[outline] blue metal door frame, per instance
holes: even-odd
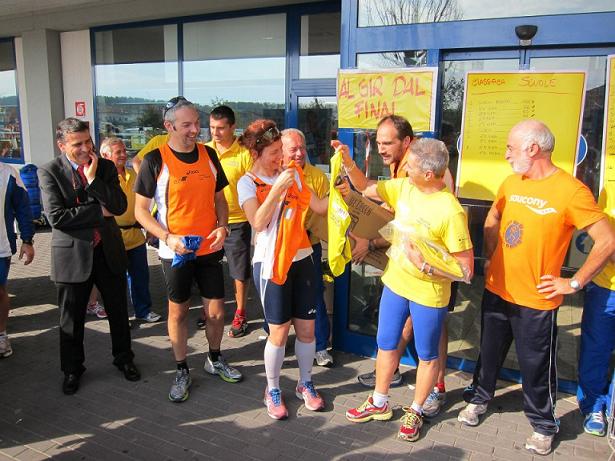
[[[597,56],[611,54],[615,51],[615,12],[474,20],[427,24],[416,24],[358,28],[358,0],[342,0],[341,69],[356,68],[357,53],[372,53],[409,50],[427,50],[427,64],[431,66],[441,65],[442,61],[517,58],[521,69],[529,66],[532,57]],[[348,309],[350,297],[350,264],[344,273],[335,280],[333,335],[335,348],[364,356],[375,357],[377,350],[375,337],[349,331]],[[538,26],[538,32],[529,48],[520,47],[514,31],[516,25],[533,24]],[[473,372],[476,362],[448,356],[447,367]],[[338,135],[340,140],[353,148],[353,129],[340,129]],[[520,382],[519,370],[503,369],[500,375],[503,379]],[[417,366],[415,351],[409,348],[401,359],[403,364]],[[576,383],[560,380],[559,389],[569,393],[576,393]],[[440,124],[441,85],[439,84],[438,104],[436,120]]]

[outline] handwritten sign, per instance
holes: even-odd
[[[615,55],[610,55],[607,59],[607,71],[605,97],[605,104],[602,151],[602,165],[603,165],[600,184],[601,188],[605,187],[607,183],[615,184]]]
[[[337,87],[338,111],[338,127],[343,128],[375,129],[379,120],[384,116],[394,114],[403,116],[408,119],[415,132],[434,131],[435,117],[435,102],[437,78],[437,68],[423,68],[372,72],[366,72],[355,70],[340,70],[338,74]]]
[[[574,175],[576,153],[581,127],[585,90],[586,75],[584,71],[556,72],[549,73],[521,71],[497,73],[468,72],[466,76],[462,128],[462,138],[457,186],[459,197],[483,200],[493,200],[501,183],[513,171],[505,158],[508,133],[513,126],[524,119],[536,119],[545,123],[552,130],[557,143],[552,156],[555,165]]]

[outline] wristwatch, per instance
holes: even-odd
[[[570,279],[569,280],[569,285],[573,290],[578,291],[581,289],[581,285],[576,279],[572,278]]]
[[[22,244],[27,244],[32,246],[33,244],[33,240],[31,239],[29,240],[22,240]]]

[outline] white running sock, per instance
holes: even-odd
[[[414,401],[413,400],[411,407],[414,410],[420,415],[424,414],[423,413],[423,406],[418,404]]]
[[[375,391],[372,394],[372,399],[374,406],[381,408],[382,407],[388,402],[388,395],[379,393]]]
[[[281,368],[284,360],[285,352],[285,346],[279,347],[273,345],[268,339],[264,351],[264,361],[267,380],[267,385],[269,390],[276,388],[280,389],[279,381]]]
[[[298,338],[295,341],[295,353],[300,371],[300,382],[303,383],[311,381],[312,370],[315,354],[315,340],[309,343],[301,342]]]

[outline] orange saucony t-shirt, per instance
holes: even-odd
[[[549,300],[536,289],[542,275],[560,276],[560,272],[574,229],[584,228],[606,217],[598,207],[589,189],[581,182],[562,170],[558,171],[547,178],[537,180],[529,179],[517,174],[507,177],[500,187],[493,205],[499,212],[501,217],[498,242],[486,276],[486,288],[507,301],[523,306],[541,310],[551,310],[559,306],[563,299],[562,295]]]

